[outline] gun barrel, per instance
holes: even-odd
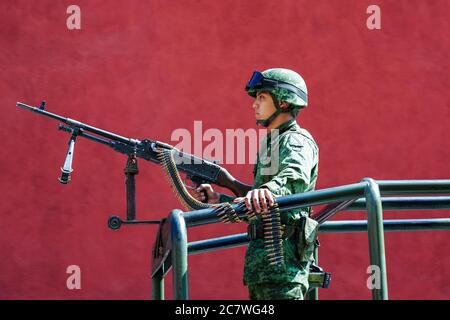
[[[101,136],[110,139],[116,140],[126,144],[133,145],[137,145],[141,142],[136,139],[128,138],[97,128],[83,123],[73,119],[63,117],[36,107],[31,106],[17,101],[16,106],[21,108],[27,110],[58,120],[72,127],[80,128],[84,130]]]
[[[67,118],[62,117],[53,113],[40,109],[36,107],[31,106],[17,101],[16,106],[23,109],[28,110],[32,112],[38,113],[45,116],[58,120],[62,122],[67,123]]]

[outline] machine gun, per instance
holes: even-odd
[[[187,178],[196,184],[209,183],[224,187],[231,191],[238,197],[244,197],[252,187],[237,180],[224,168],[215,163],[181,151],[170,145],[159,141],[146,139],[141,141],[136,139],[124,137],[83,123],[73,119],[63,117],[45,110],[45,100],[38,108],[17,101],[16,106],[60,121],[59,129],[71,134],[68,144],[67,154],[58,180],[63,184],[69,183],[71,179],[73,154],[77,137],[82,137],[108,146],[116,151],[128,156],[125,169],[126,181],[127,216],[126,222],[117,216],[109,217],[108,226],[114,230],[118,230],[122,224],[135,224],[139,223],[158,224],[160,228],[154,250],[154,257],[155,261],[166,255],[162,234],[167,234],[165,219],[159,220],[136,220],[135,177],[138,173],[137,159],[139,158],[162,165],[166,170],[169,179],[179,199],[188,209],[195,210],[213,207],[216,215],[225,223],[232,223],[240,221],[237,212],[242,212],[246,214],[248,221],[256,218],[254,211],[248,211],[243,201],[236,206],[236,211],[232,205],[226,202],[218,205],[212,205],[198,201],[189,194],[179,175],[179,171],[184,172]],[[263,223],[265,230],[270,230],[271,238],[266,240],[265,247],[270,255],[270,264],[284,264],[283,247],[281,238],[280,217],[278,205],[271,207],[267,215],[263,215]],[[329,275],[319,272],[316,279],[311,279],[312,282],[318,282],[323,288],[329,285]],[[177,161],[173,160],[176,155]]]
[[[127,221],[123,221],[115,215],[109,219],[108,224],[111,229],[117,230],[122,223],[160,223],[160,221],[136,221],[135,190],[135,175],[138,174],[137,157],[164,166],[180,200],[189,208],[197,210],[208,206],[196,200],[189,196],[179,176],[178,171],[184,172],[187,178],[196,184],[209,183],[224,187],[231,191],[237,196],[244,196],[252,187],[237,180],[224,168],[215,163],[178,150],[170,144],[148,139],[140,140],[125,137],[83,123],[73,119],[63,117],[45,110],[45,101],[42,101],[40,107],[35,107],[17,101],[16,106],[65,123],[59,125],[59,129],[71,134],[68,144],[67,154],[58,180],[63,184],[70,183],[71,177],[74,148],[77,137],[82,137],[100,143],[128,156],[127,163],[125,168],[126,182],[127,216]],[[176,156],[177,162],[173,161]]]

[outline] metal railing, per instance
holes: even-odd
[[[321,223],[319,232],[368,232],[370,265],[378,266],[380,273],[380,287],[372,289],[372,298],[378,300],[388,300],[387,275],[384,245],[384,231],[444,230],[450,230],[450,219],[383,220],[383,210],[435,210],[450,209],[450,197],[437,196],[431,197],[390,197],[382,198],[381,195],[389,195],[450,194],[450,180],[402,180],[376,181],[368,177],[358,183],[276,198],[281,212],[318,205],[329,204],[325,209],[312,217]],[[173,277],[173,299],[189,299],[188,286],[188,255],[246,245],[248,241],[246,233],[188,243],[187,238],[187,228],[214,223],[221,222],[212,209],[204,209],[184,213],[180,210],[173,210],[167,219],[161,224],[153,252],[152,293],[154,299],[164,299],[164,277],[172,267]],[[360,220],[324,222],[339,212],[367,210],[367,220]],[[310,293],[310,297],[317,299],[318,293],[317,288]],[[232,205],[239,216],[243,217],[244,213],[239,211],[236,205]]]

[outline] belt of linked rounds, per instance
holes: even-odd
[[[157,150],[159,159],[174,192],[177,197],[187,210],[197,210],[209,208],[214,208],[214,212],[221,221],[225,223],[235,223],[243,221],[239,217],[236,211],[230,203],[210,204],[201,202],[196,199],[189,193],[180,176],[173,157],[174,150],[160,148]],[[262,221],[264,248],[270,265],[277,265],[281,267],[285,267],[283,244],[283,228],[278,205],[274,199],[274,205],[270,206],[267,211],[263,211],[260,215]],[[244,212],[249,222],[256,220],[257,216],[254,209],[248,210],[243,200],[237,205],[236,209],[240,212]]]
[[[275,201],[274,205],[270,206],[267,211],[263,211],[260,215],[262,221],[264,248],[270,265],[276,265],[284,267],[283,232],[283,226],[281,223],[281,218],[278,205]],[[235,209],[228,203],[220,203],[214,210],[214,211],[221,221],[225,223],[235,223],[241,221],[238,216]],[[254,209],[248,210],[243,200],[237,205],[236,209],[245,213],[249,222],[256,220],[256,214]]]

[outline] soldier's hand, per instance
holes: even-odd
[[[264,188],[258,189],[250,190],[244,198],[246,206],[249,211],[253,211],[253,208],[256,213],[266,212],[268,211],[268,207],[274,205],[274,197],[270,190]]]
[[[197,187],[197,188],[192,190],[192,194],[194,198],[198,200],[203,202],[206,200],[205,196],[205,192],[208,198],[208,203],[212,204],[216,204],[219,203],[219,193],[215,192],[211,186],[210,184],[202,184]]]
[[[232,200],[234,201],[231,202],[235,203],[238,203],[244,200],[244,197],[238,197]]]

